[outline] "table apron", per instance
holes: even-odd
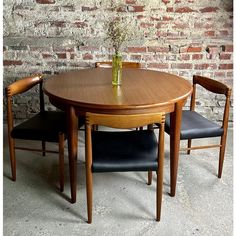
[[[175,103],[170,103],[162,105],[147,107],[139,107],[137,106],[125,108],[115,108],[113,107],[109,109],[109,108],[100,107],[98,108],[88,106],[84,106],[76,105],[61,101],[59,99],[51,98],[49,97],[50,102],[56,107],[64,111],[66,111],[72,106],[75,110],[77,115],[85,115],[86,112],[90,112],[108,114],[142,114],[151,113],[162,112],[169,113],[174,111],[175,109]]]

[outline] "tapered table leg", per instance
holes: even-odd
[[[75,203],[76,201],[76,197],[77,177],[77,157],[78,137],[78,119],[76,115],[74,107],[70,106],[67,112],[67,118],[68,142],[68,146],[69,166],[70,177],[71,197],[71,203]]]
[[[170,121],[171,125],[170,134],[170,188],[171,186],[170,192],[170,196],[174,197],[175,196],[176,188],[177,177],[178,167],[179,154],[180,140],[180,134],[182,115],[182,110],[183,104],[184,103],[180,102],[175,104],[175,111],[170,114]]]

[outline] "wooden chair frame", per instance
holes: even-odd
[[[92,158],[92,141],[91,132],[93,128],[93,125],[100,125],[109,127],[114,128],[122,129],[133,128],[146,125],[152,123],[159,123],[160,125],[159,135],[158,150],[158,156],[157,160],[158,160],[157,176],[156,199],[156,220],[160,222],[161,212],[162,193],[163,181],[163,177],[164,155],[164,129],[165,117],[164,113],[157,113],[137,115],[110,115],[106,114],[86,113],[86,183],[87,199],[88,219],[88,223],[92,223],[92,187],[93,183],[92,166],[93,161]]]
[[[223,164],[227,134],[228,122],[229,114],[230,100],[231,92],[231,88],[230,88],[222,83],[219,82],[208,78],[196,75],[194,75],[193,78],[193,92],[191,96],[190,108],[191,112],[195,110],[196,98],[196,88],[198,84],[207,90],[213,93],[220,94],[224,94],[226,98],[224,112],[223,116],[222,127],[224,131],[222,137],[221,135],[221,139],[220,144],[215,144],[204,146],[192,146],[192,139],[188,139],[188,141],[187,148],[182,148],[179,150],[187,150],[187,154],[190,154],[190,150],[203,149],[207,148],[220,147],[219,159],[218,176],[220,179],[222,175]]]
[[[58,133],[59,147],[59,151],[46,150],[46,142],[42,139],[42,149],[39,149],[23,147],[15,146],[15,139],[11,137],[11,133],[14,126],[13,112],[12,107],[12,100],[13,96],[23,93],[27,91],[38,84],[39,84],[40,109],[40,113],[45,111],[44,104],[44,96],[42,88],[43,83],[43,79],[41,74],[36,74],[29,77],[26,77],[13,83],[6,88],[7,108],[7,115],[8,135],[9,147],[11,167],[12,176],[12,180],[16,182],[16,165],[15,150],[17,149],[22,150],[37,151],[41,152],[44,157],[46,152],[51,153],[59,153],[59,157],[60,179],[60,190],[63,191],[64,189],[64,137],[65,139],[64,133],[60,132]]]

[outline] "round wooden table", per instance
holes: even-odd
[[[112,74],[111,69],[105,68],[94,68],[67,72],[55,75],[44,82],[44,91],[49,97],[50,102],[57,107],[67,112],[68,128],[68,145],[70,170],[71,200],[73,204],[76,200],[76,195],[77,175],[76,168],[78,137],[77,115],[83,115],[87,112],[92,112],[114,114],[139,114],[155,112],[163,112],[170,113],[172,131],[170,135],[170,171],[171,175],[170,182],[171,190],[170,195],[174,196],[175,194],[177,175],[180,138],[180,127],[182,115],[182,108],[185,103],[187,98],[192,93],[192,87],[189,82],[178,76],[162,72],[140,69],[123,69],[122,82],[122,86],[112,86]]]

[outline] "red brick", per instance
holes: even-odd
[[[162,69],[169,69],[169,64],[167,63],[149,63],[147,66],[147,68],[151,68]]]
[[[217,65],[216,64],[212,64],[204,63],[202,64],[198,64],[194,65],[194,69],[199,70],[212,69],[216,69],[217,67]]]
[[[225,70],[229,69],[233,69],[233,64],[220,64],[219,67],[219,69],[227,69]]]
[[[128,52],[135,53],[141,53],[146,52],[146,47],[128,47]]]
[[[200,9],[201,14],[202,13],[215,12],[220,9],[217,7],[206,7],[202,9]]]
[[[170,23],[166,22],[162,21],[163,22],[157,22],[156,27],[158,29],[162,29],[160,28],[166,29],[168,24]]]
[[[166,4],[170,3],[170,0],[162,0],[163,3]]]
[[[161,19],[161,17],[151,17],[150,20],[155,21],[160,21]]]
[[[205,31],[204,35],[207,36],[215,36],[215,31]]]
[[[183,60],[190,60],[190,55],[188,54],[182,54],[181,56],[180,54],[180,59]]]
[[[233,45],[222,45],[221,48],[222,46],[222,51],[225,52],[233,52]]]
[[[219,35],[222,36],[228,36],[229,34],[230,33],[226,30],[221,30],[220,32],[219,30]]]
[[[171,67],[171,68],[176,69],[192,69],[193,65],[190,63],[180,63],[176,64],[172,64]]]
[[[57,53],[57,57],[60,59],[66,59],[66,53]]]
[[[119,8],[118,6],[117,12],[122,12],[120,13],[124,12],[127,12],[127,10],[126,6],[120,6]],[[129,6],[129,11],[134,11],[132,9],[134,8],[130,7]],[[113,11],[113,9],[108,9],[111,11]]]
[[[170,48],[168,47],[161,47],[155,46],[151,46],[149,47],[148,48],[148,52],[169,52],[170,50]]]
[[[145,18],[143,15],[138,15],[136,16],[138,20]]]
[[[145,28],[149,28],[155,25],[150,23],[141,22],[140,25],[140,27]]]
[[[136,0],[126,0],[126,4],[135,4]]]
[[[224,78],[225,76],[225,72],[216,72],[214,73],[215,77],[220,77]]]
[[[86,60],[92,60],[93,59],[93,55],[89,53],[85,53],[87,54],[83,54],[83,59]]]
[[[88,26],[85,22],[74,22],[74,24],[75,24],[77,28],[84,28]]]
[[[190,46],[189,48],[188,46],[187,52],[201,52],[202,50],[202,48],[200,47],[196,47]]]
[[[203,59],[203,55],[201,54],[193,54],[192,56],[192,60],[199,60]]]
[[[173,29],[185,29],[189,27],[189,24],[187,23],[180,23],[174,22]]]
[[[97,10],[97,7],[90,7],[82,6],[82,11],[92,11]]]
[[[168,7],[166,11],[167,12],[174,12],[174,11],[173,7]]]
[[[181,7],[183,8],[178,8],[174,11],[177,13],[187,13],[194,12],[194,10],[188,7]]]
[[[230,60],[231,58],[231,54],[227,54],[221,53],[219,58],[222,60]]]
[[[42,57],[45,59],[54,57],[53,56],[53,55],[46,53],[42,53]]]
[[[165,21],[170,21],[174,19],[173,17],[165,16],[163,16],[162,20]]]
[[[194,28],[201,29],[210,29],[215,27],[214,23],[208,21],[204,23],[200,23],[196,22],[194,24]]]
[[[50,25],[56,27],[65,27],[65,23],[67,22],[64,21],[54,21],[50,22]]]
[[[144,6],[131,6],[133,7],[129,8],[129,12],[143,12],[144,10]]]
[[[36,3],[43,4],[54,4],[55,2],[55,0],[36,0]]]
[[[4,66],[10,66],[21,65],[24,63],[22,61],[18,60],[4,60],[3,63]]]

